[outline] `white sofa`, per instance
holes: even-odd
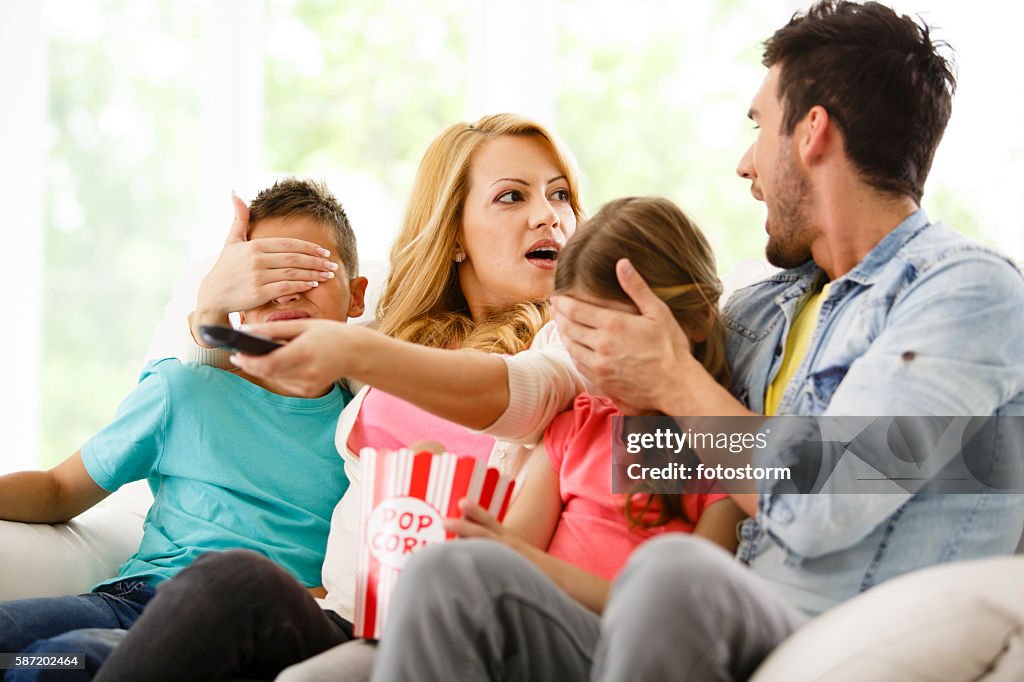
[[[120,565],[137,549],[142,536],[142,522],[153,498],[145,481],[140,481],[124,487],[99,505],[66,524],[29,524],[0,521],[0,600],[83,593],[101,581],[116,575]]]
[[[787,640],[759,669],[751,682],[967,682],[1018,682],[1024,678],[1024,556],[994,560],[953,564],[905,576],[878,587],[822,616]],[[128,485],[100,506],[65,524],[51,526],[0,522],[0,600],[85,592],[102,579],[115,574],[118,566],[135,550],[141,537],[142,520],[151,498],[144,483]]]
[[[893,580],[824,615],[794,635],[758,669],[753,682],[881,682],[901,680],[942,681],[981,680],[999,682],[1024,679],[1024,556],[998,560],[950,565]],[[142,521],[153,499],[144,481],[126,486],[98,506],[66,524],[53,525],[0,522],[0,600],[81,593],[116,573],[118,568],[137,547],[142,535]],[[146,357],[159,357],[174,348],[194,297],[195,287],[210,261],[193,266],[180,280]],[[770,272],[760,260],[739,262],[725,279],[727,293]]]

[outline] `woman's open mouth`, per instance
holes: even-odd
[[[552,240],[542,240],[532,246],[525,256],[531,264],[541,269],[552,270],[556,267],[556,262],[562,245]]]

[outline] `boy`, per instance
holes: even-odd
[[[130,627],[153,595],[156,587],[206,552],[237,548],[252,549],[282,565],[316,594],[332,509],[349,484],[333,442],[338,415],[352,395],[337,384],[317,399],[298,398],[272,383],[246,374],[165,359],[147,365],[137,386],[120,407],[114,421],[53,470],[23,472],[0,477],[0,519],[54,524],[66,521],[94,505],[127,482],[147,478],[154,495],[139,550],[122,566],[117,576],[84,595],[0,602],[0,652],[50,652],[85,653],[86,677],[94,673],[117,640],[108,629]],[[317,254],[288,262],[303,281],[273,292],[274,298],[239,313],[245,324],[306,317],[344,320],[362,314],[366,279],[359,277],[355,238],[343,208],[322,184],[288,178],[261,192],[249,207],[249,246],[273,254],[298,248]],[[236,210],[246,211],[236,198]]]

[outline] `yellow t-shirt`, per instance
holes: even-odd
[[[777,374],[767,389],[765,399],[765,415],[774,415],[788,386],[805,355],[818,320],[818,316],[822,302],[827,295],[831,283],[829,282],[821,289],[808,295],[792,324],[786,339],[783,358]]]

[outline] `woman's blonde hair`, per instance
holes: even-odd
[[[584,219],[579,193],[579,175],[574,158],[564,145],[548,130],[536,122],[511,114],[498,114],[484,117],[474,123],[457,123],[444,130],[428,147],[420,164],[402,226],[391,250],[389,276],[377,309],[380,331],[396,338],[437,348],[465,348],[512,354],[528,347],[536,333],[550,318],[547,301],[524,301],[507,310],[497,311],[480,325],[475,324],[469,312],[452,257],[461,233],[463,210],[470,187],[471,156],[485,141],[504,136],[539,136],[550,145],[569,186],[571,207],[579,223]]]
[[[693,355],[720,384],[728,385],[729,373],[725,349],[725,330],[718,313],[718,303],[722,290],[712,249],[704,234],[672,201],[656,197],[629,197],[608,202],[588,222],[586,228],[569,240],[559,257],[556,273],[556,292],[567,293],[576,288],[594,297],[631,303],[631,299],[619,285],[615,270],[618,259],[627,258],[656,295],[667,304],[676,320],[691,337],[703,337],[703,341],[691,343]],[[677,517],[689,522],[680,495],[649,494],[646,502],[636,507],[630,494],[625,505],[625,513],[632,522],[645,526],[662,525]],[[648,511],[658,509],[657,518],[650,521]]]

